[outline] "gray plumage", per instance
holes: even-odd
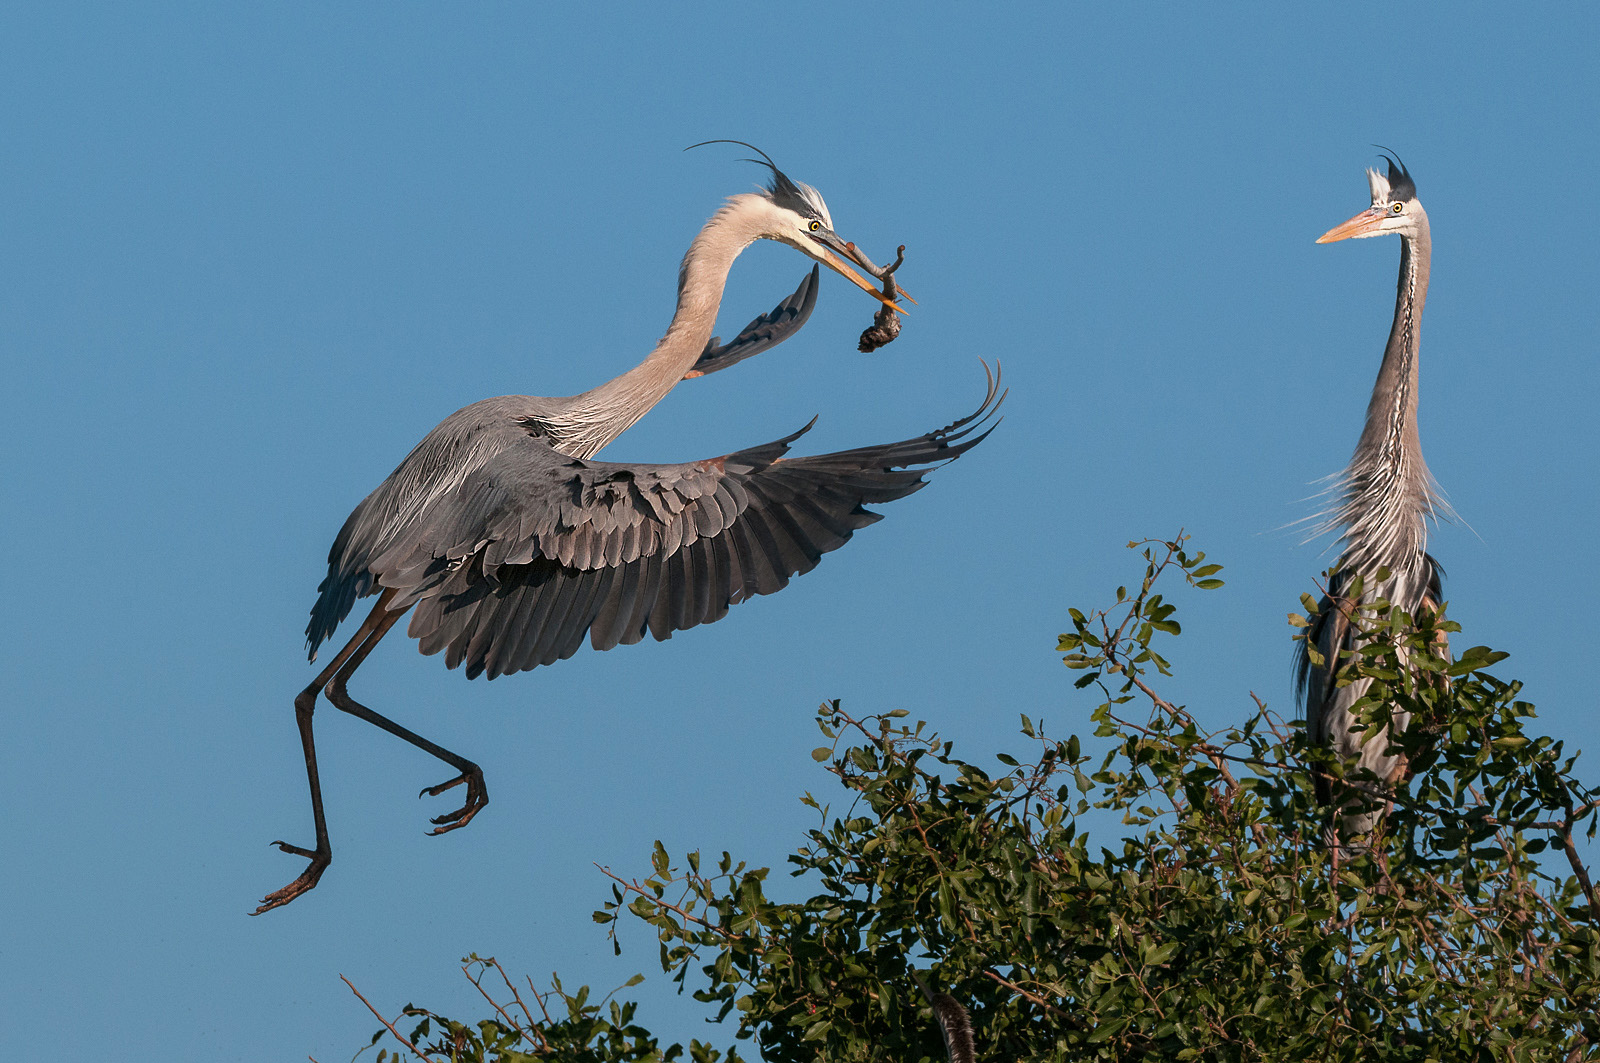
[[[656,638],[719,619],[738,601],[777,591],[880,516],[863,508],[918,491],[928,467],[959,456],[984,437],[972,431],[998,402],[997,381],[992,378],[982,408],[946,428],[902,442],[825,455],[783,459],[801,430],[772,443],[705,461],[666,465],[615,464],[576,457],[556,451],[524,398],[495,398],[469,406],[444,421],[352,515],[337,538],[307,633],[312,649],[330,634],[358,597],[382,587],[396,591],[391,610],[416,606],[408,630],[425,654],[446,651],[446,665],[493,678],[570,657],[587,635],[597,651],[636,642],[648,631]]]
[[[817,272],[770,314],[758,317],[726,348],[711,337],[729,269],[742,250],[757,239],[778,239],[839,273],[886,305],[894,302],[847,265],[845,259],[882,274],[859,250],[836,235],[820,193],[785,176],[767,159],[774,178],[764,191],[731,197],[695,237],[680,266],[676,312],[666,333],[640,365],[589,391],[567,397],[501,396],[469,405],[441,421],[352,513],[336,537],[306,632],[312,657],[361,597],[377,595],[377,602],[350,640],[295,701],[312,800],[316,848],[274,844],[311,862],[298,879],[266,897],[256,913],[283,905],[315,886],[331,860],[311,724],[318,696],[444,760],[461,774],[423,793],[466,787],[463,807],[433,818],[436,834],[464,827],[488,802],[480,767],[358,703],[345,688],[350,676],[405,613],[422,653],[444,653],[447,666],[491,678],[567,658],[587,639],[600,650],[713,622],[745,598],[775,592],[879,516],[864,506],[898,499],[920,488],[929,469],[959,456],[984,438],[982,427],[1003,400],[996,370],[979,410],[943,429],[903,441],[812,457],[784,457],[803,429],[775,442],[696,462],[657,465],[596,462],[594,455],[658,403],[680,380],[724,367],[780,342],[803,325],[816,301]]]
[[[1396,158],[1390,160],[1388,177],[1368,170],[1372,207],[1320,237],[1318,243],[1396,233],[1403,243],[1394,320],[1368,408],[1364,428],[1351,462],[1332,488],[1337,500],[1322,527],[1340,530],[1340,554],[1334,574],[1298,656],[1297,675],[1310,739],[1388,783],[1397,781],[1407,768],[1399,754],[1389,752],[1391,735],[1409,726],[1409,714],[1395,712],[1390,728],[1355,731],[1352,707],[1371,686],[1364,678],[1340,687],[1340,655],[1360,648],[1351,628],[1351,612],[1380,597],[1413,615],[1439,607],[1443,571],[1427,551],[1428,525],[1447,509],[1424,463],[1417,426],[1418,353],[1421,317],[1428,287],[1431,252],[1429,225],[1410,176]],[[1377,820],[1370,814],[1346,817],[1345,835],[1365,833]],[[1318,777],[1318,795],[1325,803],[1335,800],[1330,779]],[[1349,591],[1358,575],[1364,584],[1360,600],[1352,600]],[[1313,644],[1325,663],[1314,665],[1306,649]]]
[[[908,968],[909,973],[930,1005],[938,1022],[946,1048],[949,1063],[975,1063],[975,1040],[968,1010],[951,995],[943,993],[934,994],[916,970]]]

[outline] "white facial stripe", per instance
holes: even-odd
[[[795,182],[801,194],[807,205],[813,209],[827,228],[832,229],[831,215],[819,192],[813,187],[803,183]]]

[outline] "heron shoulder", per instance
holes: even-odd
[[[526,421],[543,413],[551,400],[528,396],[498,396],[465,406],[446,417],[424,436],[391,473],[354,509],[333,550],[337,554],[354,545],[362,553],[380,549],[423,516],[436,502],[505,451],[533,443]]]

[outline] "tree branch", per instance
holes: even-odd
[[[390,1021],[384,1018],[346,977],[340,974],[340,978],[393,1036],[403,1044],[416,1056],[427,1063],[435,1062],[408,1038],[402,1035],[393,1025]]]

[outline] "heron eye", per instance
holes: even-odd
[[[1403,212],[1403,204],[1399,202],[1395,202],[1392,206],[1392,212],[1397,215]]]
[[[810,231],[814,232],[819,231],[822,227],[820,221],[813,220],[809,224]]]

